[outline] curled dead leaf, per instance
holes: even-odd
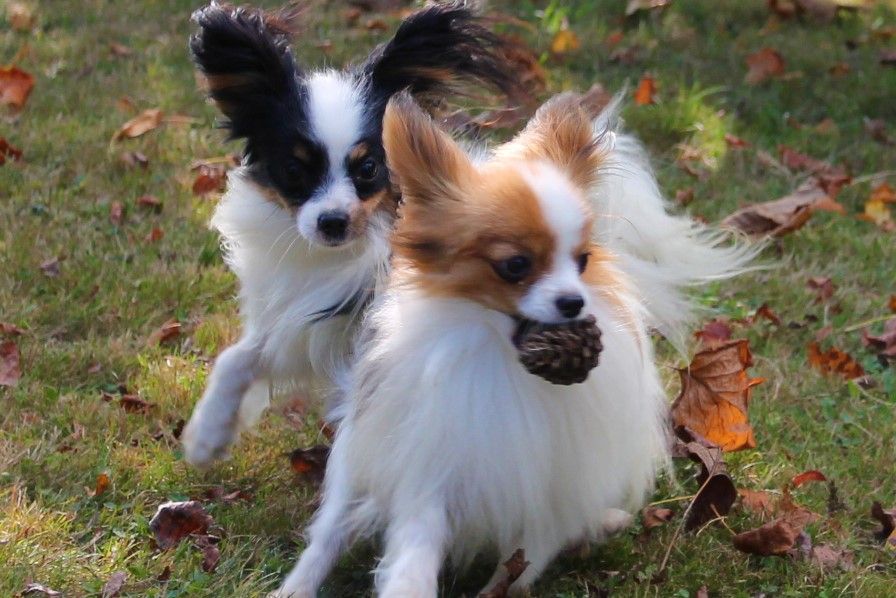
[[[686,427],[727,451],[735,451],[756,447],[753,431],[749,423],[747,412],[752,388],[765,380],[761,378],[749,378],[746,369],[753,364],[747,340],[733,340],[706,348],[697,353],[688,368],[679,370],[682,388],[672,407],[672,418],[676,426]]]
[[[764,556],[785,556],[792,550],[802,530],[800,527],[795,526],[785,518],[778,518],[756,529],[734,535],[733,544],[736,549],[749,554]]]
[[[710,346],[731,340],[732,331],[727,321],[718,319],[714,319],[706,324],[702,329],[693,334],[700,341],[702,346]]]
[[[205,534],[197,536],[194,540],[194,546],[200,550],[203,556],[201,567],[207,573],[212,573],[217,567],[220,560],[220,551],[218,547],[218,539],[214,536]]]
[[[772,77],[777,77],[783,75],[785,71],[785,61],[781,54],[777,51],[769,47],[765,47],[754,53],[749,55],[745,59],[748,69],[745,79],[746,83],[753,85],[761,83]]]
[[[742,488],[738,490],[742,508],[748,511],[759,515],[764,518],[771,515],[775,512],[774,499],[772,495],[766,491],[756,491]]]
[[[821,210],[841,213],[845,211],[843,206],[831,199],[817,181],[813,179],[803,184],[791,194],[773,201],[749,205],[731,214],[722,221],[722,225],[736,229],[748,235],[755,236],[769,235],[777,237],[799,229],[806,223],[814,212]]]
[[[7,158],[17,161],[21,160],[23,154],[22,150],[17,148],[12,145],[4,138],[0,136],[0,165],[5,165]]]
[[[793,477],[790,484],[795,488],[812,481],[821,482],[827,481],[826,476],[821,472],[817,470],[809,470]]]
[[[119,571],[112,574],[104,585],[102,591],[102,598],[114,598],[118,596],[123,588],[128,576],[127,572],[123,571]]]
[[[306,449],[296,449],[289,454],[290,465],[293,471],[316,482],[320,482],[323,478],[330,449],[328,445],[316,445]]]
[[[42,584],[36,583],[28,583],[22,591],[20,596],[35,596],[40,595],[50,597],[62,596],[61,592],[52,589]]]
[[[224,190],[226,186],[226,178],[228,169],[226,163],[211,163],[209,164],[203,164],[198,167],[198,172],[192,186],[192,193],[195,195],[205,195],[212,192],[219,192]]]
[[[884,509],[879,501],[875,501],[872,506],[871,515],[874,519],[880,523],[882,527],[875,534],[876,538],[887,543],[888,548],[896,549],[896,508],[892,509]]]
[[[107,472],[101,472],[97,477],[95,484],[95,487],[92,494],[94,497],[98,497],[104,494],[108,490],[110,483],[110,478]]]
[[[555,33],[550,45],[550,52],[555,56],[560,57],[580,49],[581,42],[575,32],[567,28],[562,28]]]
[[[817,342],[811,342],[808,347],[808,359],[810,364],[817,369],[826,374],[836,374],[848,380],[859,378],[865,375],[865,372],[861,365],[857,362],[847,353],[834,347],[832,347],[826,351],[822,351]]]
[[[750,143],[730,133],[726,133],[724,136],[724,139],[728,147],[734,149],[740,149],[745,148],[750,146]]]
[[[688,508],[684,526],[686,531],[692,531],[717,518],[728,514],[737,497],[737,490],[726,468],[722,449],[684,427],[677,427],[673,456],[687,458],[701,466],[697,478],[700,488]]]
[[[644,74],[640,80],[634,94],[634,103],[639,106],[650,105],[655,103],[655,97],[658,87],[654,78],[649,74]]]
[[[152,333],[148,338],[147,345],[152,346],[160,345],[175,339],[180,336],[182,329],[181,323],[174,319],[170,319],[164,323],[161,327]]]
[[[20,355],[18,346],[16,342],[12,340],[7,340],[0,343],[0,386],[12,387],[17,385],[21,377]]]
[[[163,112],[157,108],[145,110],[122,125],[114,135],[112,140],[117,141],[126,138],[135,138],[155,129],[161,124],[163,117]]]
[[[115,226],[121,226],[123,222],[124,218],[124,205],[121,201],[115,200],[110,204],[109,217],[111,223]]]
[[[34,77],[25,71],[14,66],[8,66],[4,67],[0,67],[0,104],[4,105],[8,105],[17,110],[22,109],[27,101],[35,83]]]
[[[833,297],[836,287],[830,277],[813,277],[807,280],[807,287],[815,292],[816,296],[815,303],[821,303],[826,302]]]
[[[485,591],[479,594],[479,598],[507,598],[510,587],[523,573],[530,563],[525,560],[525,554],[523,549],[517,549],[509,559],[503,563],[505,574],[500,578],[489,588]]]
[[[192,534],[204,534],[214,522],[212,518],[198,501],[186,501],[182,502],[166,502],[159,506],[149,525],[158,547],[162,550],[166,550],[175,546],[184,538]]]
[[[672,509],[660,507],[649,506],[642,509],[643,526],[646,532],[648,531],[665,524],[671,519],[674,514]]]

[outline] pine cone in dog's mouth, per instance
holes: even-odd
[[[521,320],[513,337],[513,341],[519,352],[521,364],[530,372],[554,384],[569,385],[583,382],[591,370],[598,365],[600,352],[603,348],[601,341],[601,332],[593,315],[586,318],[558,324],[544,324],[526,320]]]

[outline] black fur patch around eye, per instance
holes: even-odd
[[[364,200],[377,194],[389,185],[389,175],[385,160],[385,155],[380,136],[372,136],[358,143],[355,149],[345,158],[345,168],[355,187],[356,192],[360,200]],[[375,176],[368,180],[361,177],[359,171],[362,164],[366,159],[372,159],[376,163],[377,169]]]

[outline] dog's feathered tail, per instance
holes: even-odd
[[[671,214],[651,170],[646,152],[636,138],[620,131],[618,113],[621,96],[617,96],[593,121],[594,134],[605,157],[591,192],[596,218],[595,234],[597,241],[617,253],[622,267],[636,285],[649,313],[650,324],[662,334],[680,351],[685,352],[691,326],[699,311],[689,294],[689,287],[732,277],[755,268],[754,261],[762,248],[761,244],[746,244],[724,231],[700,224],[689,217]]]

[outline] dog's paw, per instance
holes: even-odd
[[[604,511],[601,516],[601,524],[603,533],[607,536],[613,536],[627,529],[632,523],[634,519],[633,515],[626,511],[620,509],[610,508]]]
[[[186,461],[195,467],[202,468],[206,467],[217,461],[228,458],[230,449],[235,439],[235,432],[232,426],[221,426],[208,421],[196,412],[185,428],[181,438],[184,450],[184,456]]]

